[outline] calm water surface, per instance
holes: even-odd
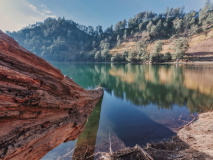
[[[126,147],[132,147],[138,144],[142,146],[149,142],[156,142],[175,135],[176,129],[191,120],[196,113],[208,111],[213,109],[213,65],[209,64],[205,65],[153,65],[112,64],[60,63],[54,63],[55,66],[62,70],[63,73],[73,78],[74,81],[86,89],[91,89],[100,86],[104,87],[104,96],[95,107],[87,122],[84,130],[77,140],[64,143],[55,148],[44,156],[42,160],[63,159],[75,159],[81,154],[91,155],[98,152],[108,152],[111,139],[113,151]]]

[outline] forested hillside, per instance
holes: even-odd
[[[170,9],[168,8],[165,13],[159,14],[150,11],[138,13],[134,18],[130,18],[128,21],[124,20],[118,22],[115,27],[111,26],[104,31],[100,25],[95,28],[91,26],[83,26],[70,20],[66,20],[63,18],[53,19],[55,18],[47,18],[44,22],[31,25],[17,32],[7,32],[8,35],[13,37],[22,46],[36,54],[50,61],[143,61],[160,62],[174,60],[183,58],[189,46],[187,38],[200,33],[206,33],[212,28],[213,20],[213,6],[210,0],[207,0],[206,5],[199,11],[191,11],[187,13],[184,12],[184,7],[180,8]],[[163,47],[165,40],[169,41],[172,40],[172,48],[165,53],[162,53]],[[127,47],[122,47],[126,42]],[[122,52],[120,52],[119,48],[122,48]]]

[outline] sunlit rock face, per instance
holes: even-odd
[[[68,77],[63,75],[60,70],[55,68],[44,60],[42,59],[20,46],[11,38],[2,32],[0,32],[0,93],[1,91],[0,100],[0,106],[8,107],[27,106],[32,106],[52,108],[68,108],[77,109],[89,104],[94,100],[101,97],[103,93],[103,89],[99,88],[95,90],[86,90],[76,84],[73,80]]]
[[[0,30],[0,124],[1,128],[0,133],[0,158],[7,159],[39,159],[62,142],[76,139],[83,129],[87,119],[93,108],[103,94],[103,89],[99,88],[94,90],[85,90],[68,77],[63,75],[60,70],[55,68],[44,60],[38,57],[25,49],[12,39],[2,32]]]

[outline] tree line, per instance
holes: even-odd
[[[37,23],[24,28],[17,32],[7,32],[8,35],[13,37],[22,46],[45,59],[51,61],[111,61],[115,62],[144,61],[160,62],[165,61],[169,61],[173,59],[181,59],[188,47],[187,42],[187,37],[202,32],[206,32],[212,24],[213,20],[213,6],[210,0],[207,0],[205,6],[199,11],[191,11],[188,13],[184,13],[184,7],[180,8],[167,8],[165,13],[158,14],[151,11],[142,12],[131,18],[127,21],[125,19],[116,23],[114,27],[112,25],[104,30],[100,24],[97,27],[81,25],[71,20],[65,20],[65,18],[48,18],[43,22]],[[113,56],[108,52],[113,48],[118,47],[123,42],[130,38],[134,38],[137,39],[136,49],[132,50],[126,50],[121,54],[117,53]],[[174,43],[174,53],[161,54],[163,42],[160,39],[168,39],[176,36]],[[155,44],[152,52],[150,54],[147,50],[147,46],[155,41]]]

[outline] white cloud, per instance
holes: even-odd
[[[33,6],[35,5],[29,4],[27,5],[35,12],[39,11],[37,9],[37,7]]]
[[[38,7],[31,4],[26,0],[0,0],[0,29],[3,31],[7,31],[5,30],[11,31],[15,31],[19,30],[24,27],[30,24],[34,24],[34,23],[43,21],[44,20],[49,17],[53,17],[56,18],[52,11],[49,10],[45,5],[41,5]]]
[[[44,10],[45,13],[49,14],[53,13],[52,12],[48,10]]]

